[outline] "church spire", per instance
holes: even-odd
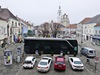
[[[62,14],[61,6],[59,6],[57,19],[58,22],[61,22],[61,18]]]

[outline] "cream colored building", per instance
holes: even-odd
[[[21,27],[19,22],[17,18],[13,15],[9,9],[5,8],[1,8],[1,5],[0,8],[0,17],[5,20],[7,21],[7,26],[6,24],[7,28],[6,31],[7,29],[7,33],[8,43],[16,42],[14,41],[14,37],[15,35],[17,40],[19,35],[19,34],[21,31]]]
[[[0,18],[0,46],[2,44],[4,39],[7,38],[7,21]]]
[[[18,40],[18,38],[21,33],[21,26],[20,22],[16,19],[10,18],[8,21],[9,29],[8,42],[10,43],[14,42],[14,35]]]

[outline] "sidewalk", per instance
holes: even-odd
[[[100,51],[100,46],[96,45],[93,45],[93,42],[92,44],[90,40],[82,40],[83,43],[81,44],[81,37],[77,37],[76,39],[77,39],[79,45],[81,46],[82,45],[82,47],[88,46],[89,47],[94,49],[98,51]]]
[[[96,63],[95,58],[90,58],[90,63],[89,65],[86,61],[86,57],[85,56],[79,57],[85,65],[89,70],[90,71],[94,74],[92,75],[100,75],[100,50],[100,46],[96,45],[93,45],[90,40],[82,40],[83,43],[81,43],[81,38],[79,37],[77,37],[77,40],[80,47],[79,46],[79,51],[81,47],[82,44],[82,47],[88,47],[92,48],[96,50],[96,56],[99,57],[99,58],[96,68],[97,68],[95,72],[95,61]]]

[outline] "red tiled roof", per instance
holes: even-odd
[[[71,25],[67,26],[67,28],[77,28],[77,24],[69,24]]]
[[[79,23],[81,23],[83,24],[91,20],[93,18],[86,18],[84,19]]]
[[[99,23],[95,25],[95,27],[100,26],[100,23]]]

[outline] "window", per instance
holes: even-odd
[[[97,34],[97,30],[96,29],[95,34]]]
[[[12,20],[12,28],[14,26],[14,22]]]
[[[17,24],[20,26],[20,23]]]
[[[100,35],[100,31],[99,29],[99,33]]]
[[[82,64],[82,62],[80,61],[74,61],[74,64]]]
[[[17,27],[17,22],[15,22],[15,26]]]
[[[35,58],[33,58],[32,60],[33,62]]]
[[[70,60],[73,62],[73,61],[72,57]]]
[[[50,60],[49,58],[48,63],[50,63],[51,59]]]
[[[47,62],[40,62],[40,65],[47,65]]]

